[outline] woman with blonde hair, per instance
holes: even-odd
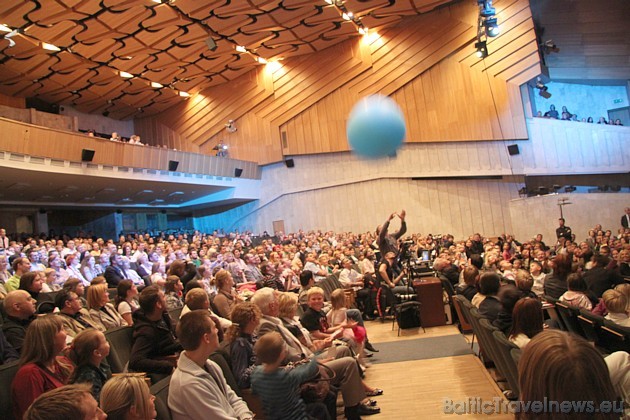
[[[547,410],[521,410],[517,415],[517,419],[618,419],[623,413],[623,407],[618,400],[612,384],[607,366],[599,351],[587,341],[575,335],[556,330],[547,330],[536,335],[524,349],[518,366],[521,407],[527,406],[534,407],[531,403],[547,401],[557,403],[555,406],[550,404]],[[560,412],[560,405],[565,401],[588,401],[599,409],[601,403],[606,401],[612,409],[609,413],[580,411],[574,408],[571,412]]]
[[[244,302],[235,305],[231,313],[232,324],[228,329],[225,340],[230,352],[232,371],[239,387],[240,388],[250,388],[250,375],[256,362],[253,350],[255,341],[252,335],[258,326],[261,318],[262,314],[258,306],[250,302]]]
[[[100,396],[100,406],[110,419],[125,420],[151,420],[156,418],[157,414],[155,407],[155,397],[151,394],[148,386],[143,377],[135,375],[121,375],[113,377],[105,383]]]
[[[104,331],[113,328],[127,325],[127,323],[109,301],[109,296],[107,284],[102,283],[100,284],[92,285],[87,290],[87,306],[90,316],[97,325]]]
[[[47,315],[34,319],[27,329],[19,363],[20,367],[16,374],[11,385],[11,392],[15,418],[21,419],[25,411],[37,397],[47,391],[63,386],[68,382],[73,370],[72,364],[67,358],[58,356],[66,346],[66,335],[62,321],[57,315]]]
[[[218,291],[217,295],[214,298],[213,303],[219,316],[229,319],[232,309],[240,300],[240,299],[233,290],[234,283],[231,275],[228,271],[221,269],[215,275],[215,279]]]

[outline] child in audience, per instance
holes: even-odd
[[[124,420],[129,419],[148,420],[155,419],[157,415],[154,402],[156,397],[151,394],[149,388],[143,377],[129,374],[112,377],[105,385],[101,391],[100,402],[101,409],[107,414],[107,418]]]
[[[266,419],[330,419],[328,412],[323,403],[317,403],[305,404],[300,395],[300,384],[317,373],[318,369],[316,359],[312,358],[309,363],[298,366],[290,370],[285,370],[280,367],[287,354],[285,342],[279,333],[271,332],[261,337],[253,347],[258,361],[263,364],[255,368],[251,376],[251,383],[253,392],[261,397]]]
[[[130,327],[133,325],[132,313],[139,309],[139,305],[136,300],[136,298],[139,294],[136,285],[130,280],[125,279],[120,281],[117,287],[117,295],[115,301],[115,307],[118,312]]]
[[[532,298],[525,298],[518,301],[514,307],[512,314],[512,324],[511,329],[508,335],[509,340],[521,348],[524,348],[534,336],[543,331],[543,314],[542,305],[539,300]]]
[[[69,355],[75,366],[75,370],[70,382],[73,383],[90,383],[92,395],[99,401],[101,389],[111,374],[108,368],[102,364],[110,352],[110,346],[103,333],[97,329],[91,328],[83,331],[78,334],[73,341]]]
[[[532,290],[538,297],[542,297],[544,294],[544,286],[545,274],[542,269],[542,266],[540,262],[533,259],[530,263],[529,270],[531,275],[534,281],[532,288]]]
[[[630,318],[626,312],[627,306],[627,300],[624,294],[616,290],[611,289],[604,292],[602,297],[608,313],[605,318],[612,321],[621,326],[626,327],[630,327]]]
[[[586,293],[588,289],[585,281],[580,273],[572,273],[567,278],[568,291],[561,296],[559,300],[577,308],[582,308],[591,312],[592,304]]]
[[[366,334],[365,328],[356,324],[357,323],[349,324],[347,317],[347,309],[345,306],[345,293],[343,289],[336,289],[331,293],[330,298],[332,308],[327,315],[327,319],[330,327],[352,325],[351,329],[344,327],[342,330],[342,338],[348,342],[358,356],[361,364],[367,366],[364,349]]]

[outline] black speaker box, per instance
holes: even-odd
[[[82,155],[81,160],[85,162],[91,162],[93,159],[95,152],[94,150],[88,149],[82,149]]]
[[[520,154],[519,146],[515,144],[513,145],[508,145],[507,147],[509,155],[511,156]]]
[[[286,159],[285,162],[286,167],[288,168],[292,168],[296,165],[295,164],[293,159]]]
[[[168,166],[168,170],[172,172],[177,171],[177,170],[179,163],[180,162],[176,161],[170,160]]]
[[[243,170],[244,169],[239,168],[235,168],[234,172],[234,176],[237,178],[241,177]]]

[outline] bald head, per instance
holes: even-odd
[[[23,290],[14,290],[16,291],[9,292],[5,298],[4,303],[5,309],[8,315],[22,319],[27,319],[35,313],[35,301],[27,291]]]

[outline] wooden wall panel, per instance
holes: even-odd
[[[254,162],[249,162],[232,159],[201,155],[167,149],[142,146],[113,142],[104,139],[92,138],[81,134],[46,128],[0,118],[0,129],[5,139],[2,144],[1,150],[19,154],[76,162],[81,161],[81,153],[84,148],[95,150],[93,164],[151,169],[164,171],[168,170],[168,161],[172,160],[180,162],[178,172],[199,173],[228,177],[233,177],[235,167],[243,169],[242,177],[256,179],[260,177],[260,167]],[[200,171],[199,168],[211,168],[214,163],[215,170]]]
[[[26,105],[25,98],[10,96],[2,94],[0,94],[0,105],[14,108],[18,108],[25,109]]]
[[[265,164],[279,161],[284,156],[348,150],[345,132],[346,119],[352,106],[360,97],[375,93],[390,95],[401,105],[408,122],[408,142],[494,140],[526,138],[527,134],[518,86],[541,72],[528,0],[496,0],[495,4],[503,34],[489,41],[490,56],[483,60],[475,58],[473,45],[476,35],[477,5],[473,2],[460,2],[429,13],[404,20],[399,26],[388,29],[367,43],[357,38],[336,45],[324,51],[283,61],[280,68],[271,73],[265,68],[243,75],[239,79],[203,92],[186,103],[149,120],[158,122],[181,136],[182,141],[198,146],[201,152],[208,153],[220,140],[230,145],[232,156]],[[236,119],[237,133],[227,133],[224,126],[228,119]],[[286,148],[282,143],[282,132],[287,138]]]

